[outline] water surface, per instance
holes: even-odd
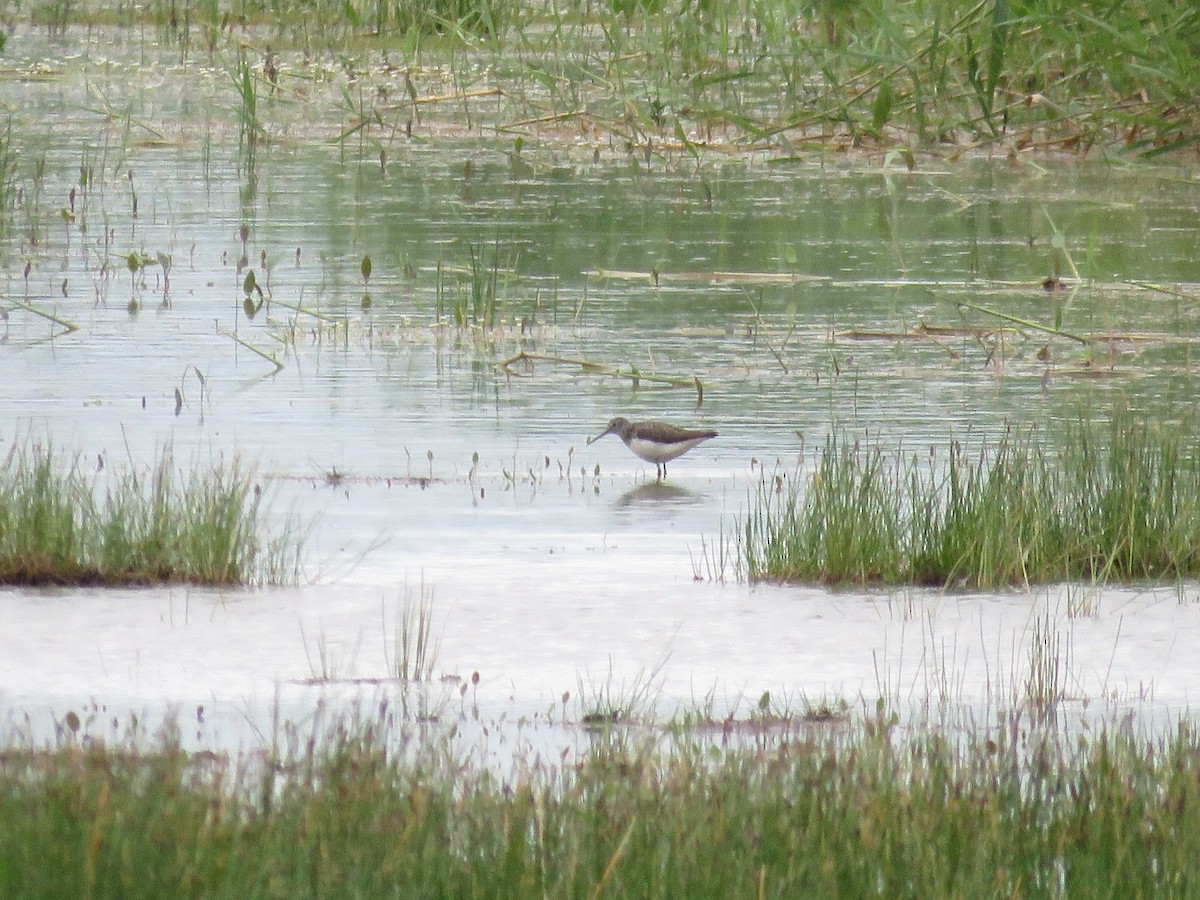
[[[167,52],[69,33],[60,45],[18,29],[4,51],[17,73],[51,60],[46,77],[0,79],[0,95],[13,108],[19,194],[0,246],[6,318],[0,354],[0,440],[51,439],[67,458],[147,467],[168,444],[181,462],[239,455],[255,463],[279,519],[294,513],[312,524],[305,583],[293,590],[5,590],[0,710],[6,732],[45,731],[68,710],[91,710],[97,732],[132,713],[179,716],[189,739],[226,746],[254,744],[278,715],[301,721],[319,704],[395,700],[402,688],[388,680],[396,622],[406,598],[431,595],[440,647],[426,699],[451,718],[469,702],[487,719],[542,721],[554,708],[576,723],[600,694],[649,692],[668,711],[680,704],[747,711],[766,690],[792,704],[837,697],[870,709],[880,695],[904,708],[988,716],[1024,702],[1034,627],[1052,623],[1061,642],[1065,717],[1132,708],[1149,720],[1188,709],[1197,665],[1186,649],[1200,625],[1195,586],[1094,590],[1077,585],[979,594],[857,591],[741,583],[714,560],[764,471],[801,468],[833,427],[863,429],[891,447],[993,439],[1014,421],[1053,428],[1087,410],[1129,407],[1148,421],[1194,421],[1200,185],[1189,171],[1063,159],[926,161],[913,172],[880,169],[879,160],[833,157],[777,166],[761,154],[732,159],[627,156],[610,147],[525,142],[485,129],[377,129],[345,142],[330,141],[344,115],[323,91],[261,102],[270,141],[247,157],[226,59],[180,61]],[[671,464],[666,486],[615,439],[586,444],[614,414],[715,428],[721,436]],[[589,372],[578,361],[699,382],[704,392]],[[1080,343],[961,305],[978,307],[1108,343]],[[127,256],[170,256],[169,288],[157,263],[130,275]],[[269,300],[248,316],[243,285],[250,269]],[[78,325],[70,333],[12,302],[17,300]],[[500,367],[522,351],[551,359]]]

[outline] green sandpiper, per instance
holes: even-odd
[[[621,416],[611,420],[601,434],[588,439],[588,445],[610,434],[616,434],[635,455],[644,460],[655,464],[659,479],[666,478],[666,463],[680,456],[702,442],[717,436],[717,431],[696,430],[683,428],[663,422],[651,421],[633,423]]]

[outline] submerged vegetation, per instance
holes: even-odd
[[[150,473],[108,471],[99,458],[94,474],[87,474],[79,457],[64,463],[51,447],[30,443],[13,447],[0,465],[0,583],[26,585],[108,585],[183,582],[206,585],[277,584],[294,582],[299,568],[300,537],[289,530],[274,536],[265,534],[261,520],[262,489],[238,460],[184,473],[176,471],[170,451],[164,451]]]
[[[1200,437],[1185,438],[1177,427],[1150,427],[1118,414],[1105,430],[1086,420],[1070,426],[1062,440],[1049,443],[1032,429],[1013,426],[994,446],[984,446],[974,456],[955,440],[945,449],[888,452],[874,442],[835,432],[815,456],[811,477],[794,480],[781,475],[760,482],[740,534],[740,560],[749,579],[854,584],[926,584],[985,588],[1078,579],[1095,582],[1193,578],[1200,574]]]
[[[154,749],[89,743],[68,729],[53,749],[8,746],[0,757],[0,893],[11,899],[46,896],[417,897],[1108,896],[1195,895],[1195,859],[1200,850],[1200,769],[1191,728],[1149,740],[1118,728],[1063,742],[1015,720],[962,738],[922,729],[908,735],[871,716],[853,725],[812,725],[736,747],[681,737],[664,748],[621,729],[592,732],[592,746],[575,765],[518,761],[507,777],[460,758],[446,738],[406,744],[384,722],[331,728],[267,759],[189,754],[169,732]]]

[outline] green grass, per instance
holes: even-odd
[[[1195,578],[1200,572],[1200,437],[1171,426],[1155,427],[1118,414],[1107,427],[1081,420],[1053,444],[1030,428],[1012,428],[995,444],[970,453],[956,439],[943,449],[886,452],[880,445],[835,432],[815,456],[812,476],[761,481],[740,531],[739,560],[750,580],[869,584],[913,584],[981,587],[1078,580],[1097,582]]]
[[[1194,863],[1200,851],[1200,762],[1189,726],[1160,738],[1133,737],[1125,727],[1061,742],[1013,720],[976,734],[950,736],[922,729],[902,732],[869,719],[851,726],[814,725],[756,745],[721,749],[714,741],[676,739],[664,747],[611,731],[574,765],[519,760],[508,774],[483,769],[452,752],[447,741],[407,743],[380,723],[330,729],[283,759],[189,754],[169,735],[153,749],[87,743],[69,732],[50,750],[9,746],[0,755],[0,895],[13,900],[30,897],[509,897],[1195,896],[1200,890]]]
[[[297,576],[301,541],[291,529],[272,537],[263,526],[262,488],[238,461],[181,473],[176,470],[169,451],[165,451],[148,475],[133,470],[85,472],[81,458],[64,458],[51,447],[29,443],[14,446],[0,465],[0,583],[26,585],[107,585],[181,582],[216,585],[293,582]]]
[[[209,51],[240,51],[246,33],[284,53],[298,49],[307,57],[331,52],[349,59],[377,51],[403,54],[407,64],[453,69],[455,90],[479,86],[478,66],[507,97],[505,120],[551,118],[555,129],[574,122],[624,140],[632,150],[696,153],[710,143],[774,150],[781,158],[806,149],[880,147],[953,153],[980,146],[1011,152],[1044,147],[1083,153],[1096,146],[1152,155],[1195,147],[1200,138],[1200,8],[1184,0],[1133,0],[1124,3],[1074,4],[1048,0],[984,0],[967,4],[909,0],[732,0],[633,0],[501,3],[494,0],[429,0],[421,2],[370,0],[248,0],[226,10],[209,0],[183,0],[138,8],[108,4],[43,3],[29,7],[29,21],[59,30],[73,24],[155,25],[161,40],[191,46],[195,29]],[[402,127],[410,111],[388,124]]]

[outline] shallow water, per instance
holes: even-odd
[[[1014,420],[1053,424],[1119,403],[1153,420],[1194,417],[1199,182],[1185,170],[1047,160],[926,163],[913,174],[842,157],[776,167],[760,156],[704,163],[529,141],[515,164],[510,137],[375,132],[354,145],[325,143],[297,105],[263,103],[274,143],[258,148],[252,170],[237,147],[236,96],[220,64],[146,62],[136,71],[118,44],[82,46],[46,80],[0,79],[0,96],[14,105],[20,195],[0,247],[5,295],[78,324],[72,333],[9,302],[0,354],[0,440],[50,439],[69,457],[147,467],[166,444],[181,462],[238,454],[255,463],[279,519],[293,513],[312,524],[304,586],[290,590],[3,591],[0,728],[44,735],[67,710],[92,711],[97,734],[134,711],[155,720],[174,710],[198,744],[254,745],[277,715],[302,721],[319,703],[397,699],[388,656],[403,600],[431,592],[440,652],[423,702],[454,712],[477,706],[484,721],[542,721],[554,708],[576,723],[602,693],[650,695],[662,707],[697,705],[748,712],[765,690],[793,706],[837,697],[870,709],[880,695],[904,708],[988,717],[1024,699],[1034,623],[1054,623],[1068,717],[1132,709],[1148,721],[1188,709],[1199,665],[1186,650],[1200,626],[1196,588],[1090,590],[1079,586],[985,594],[835,591],[710,580],[714,550],[731,534],[763,469],[792,468],[835,426],[865,429],[906,448],[993,437]],[[719,430],[721,436],[673,462],[666,486],[614,439],[585,444],[615,414],[668,419]],[[965,302],[1052,327],[1113,338],[1099,350],[1029,328],[1000,334],[1006,320],[955,305]],[[575,359],[702,382],[703,393],[586,372]],[[496,322],[482,327],[471,302],[473,254],[485,284],[495,265]],[[5,52],[16,68],[52,51],[39,33],[16,31]],[[271,299],[251,318],[243,311],[245,271],[252,268]],[[157,265],[131,277],[125,256],[170,254],[169,292]],[[1043,279],[1072,276],[1060,239],[1084,280],[1077,288],[1047,292]],[[560,359],[502,370],[498,364],[522,351]],[[919,324],[963,331],[900,337]],[[278,358],[280,371],[230,335]],[[134,118],[100,116],[99,99]]]

